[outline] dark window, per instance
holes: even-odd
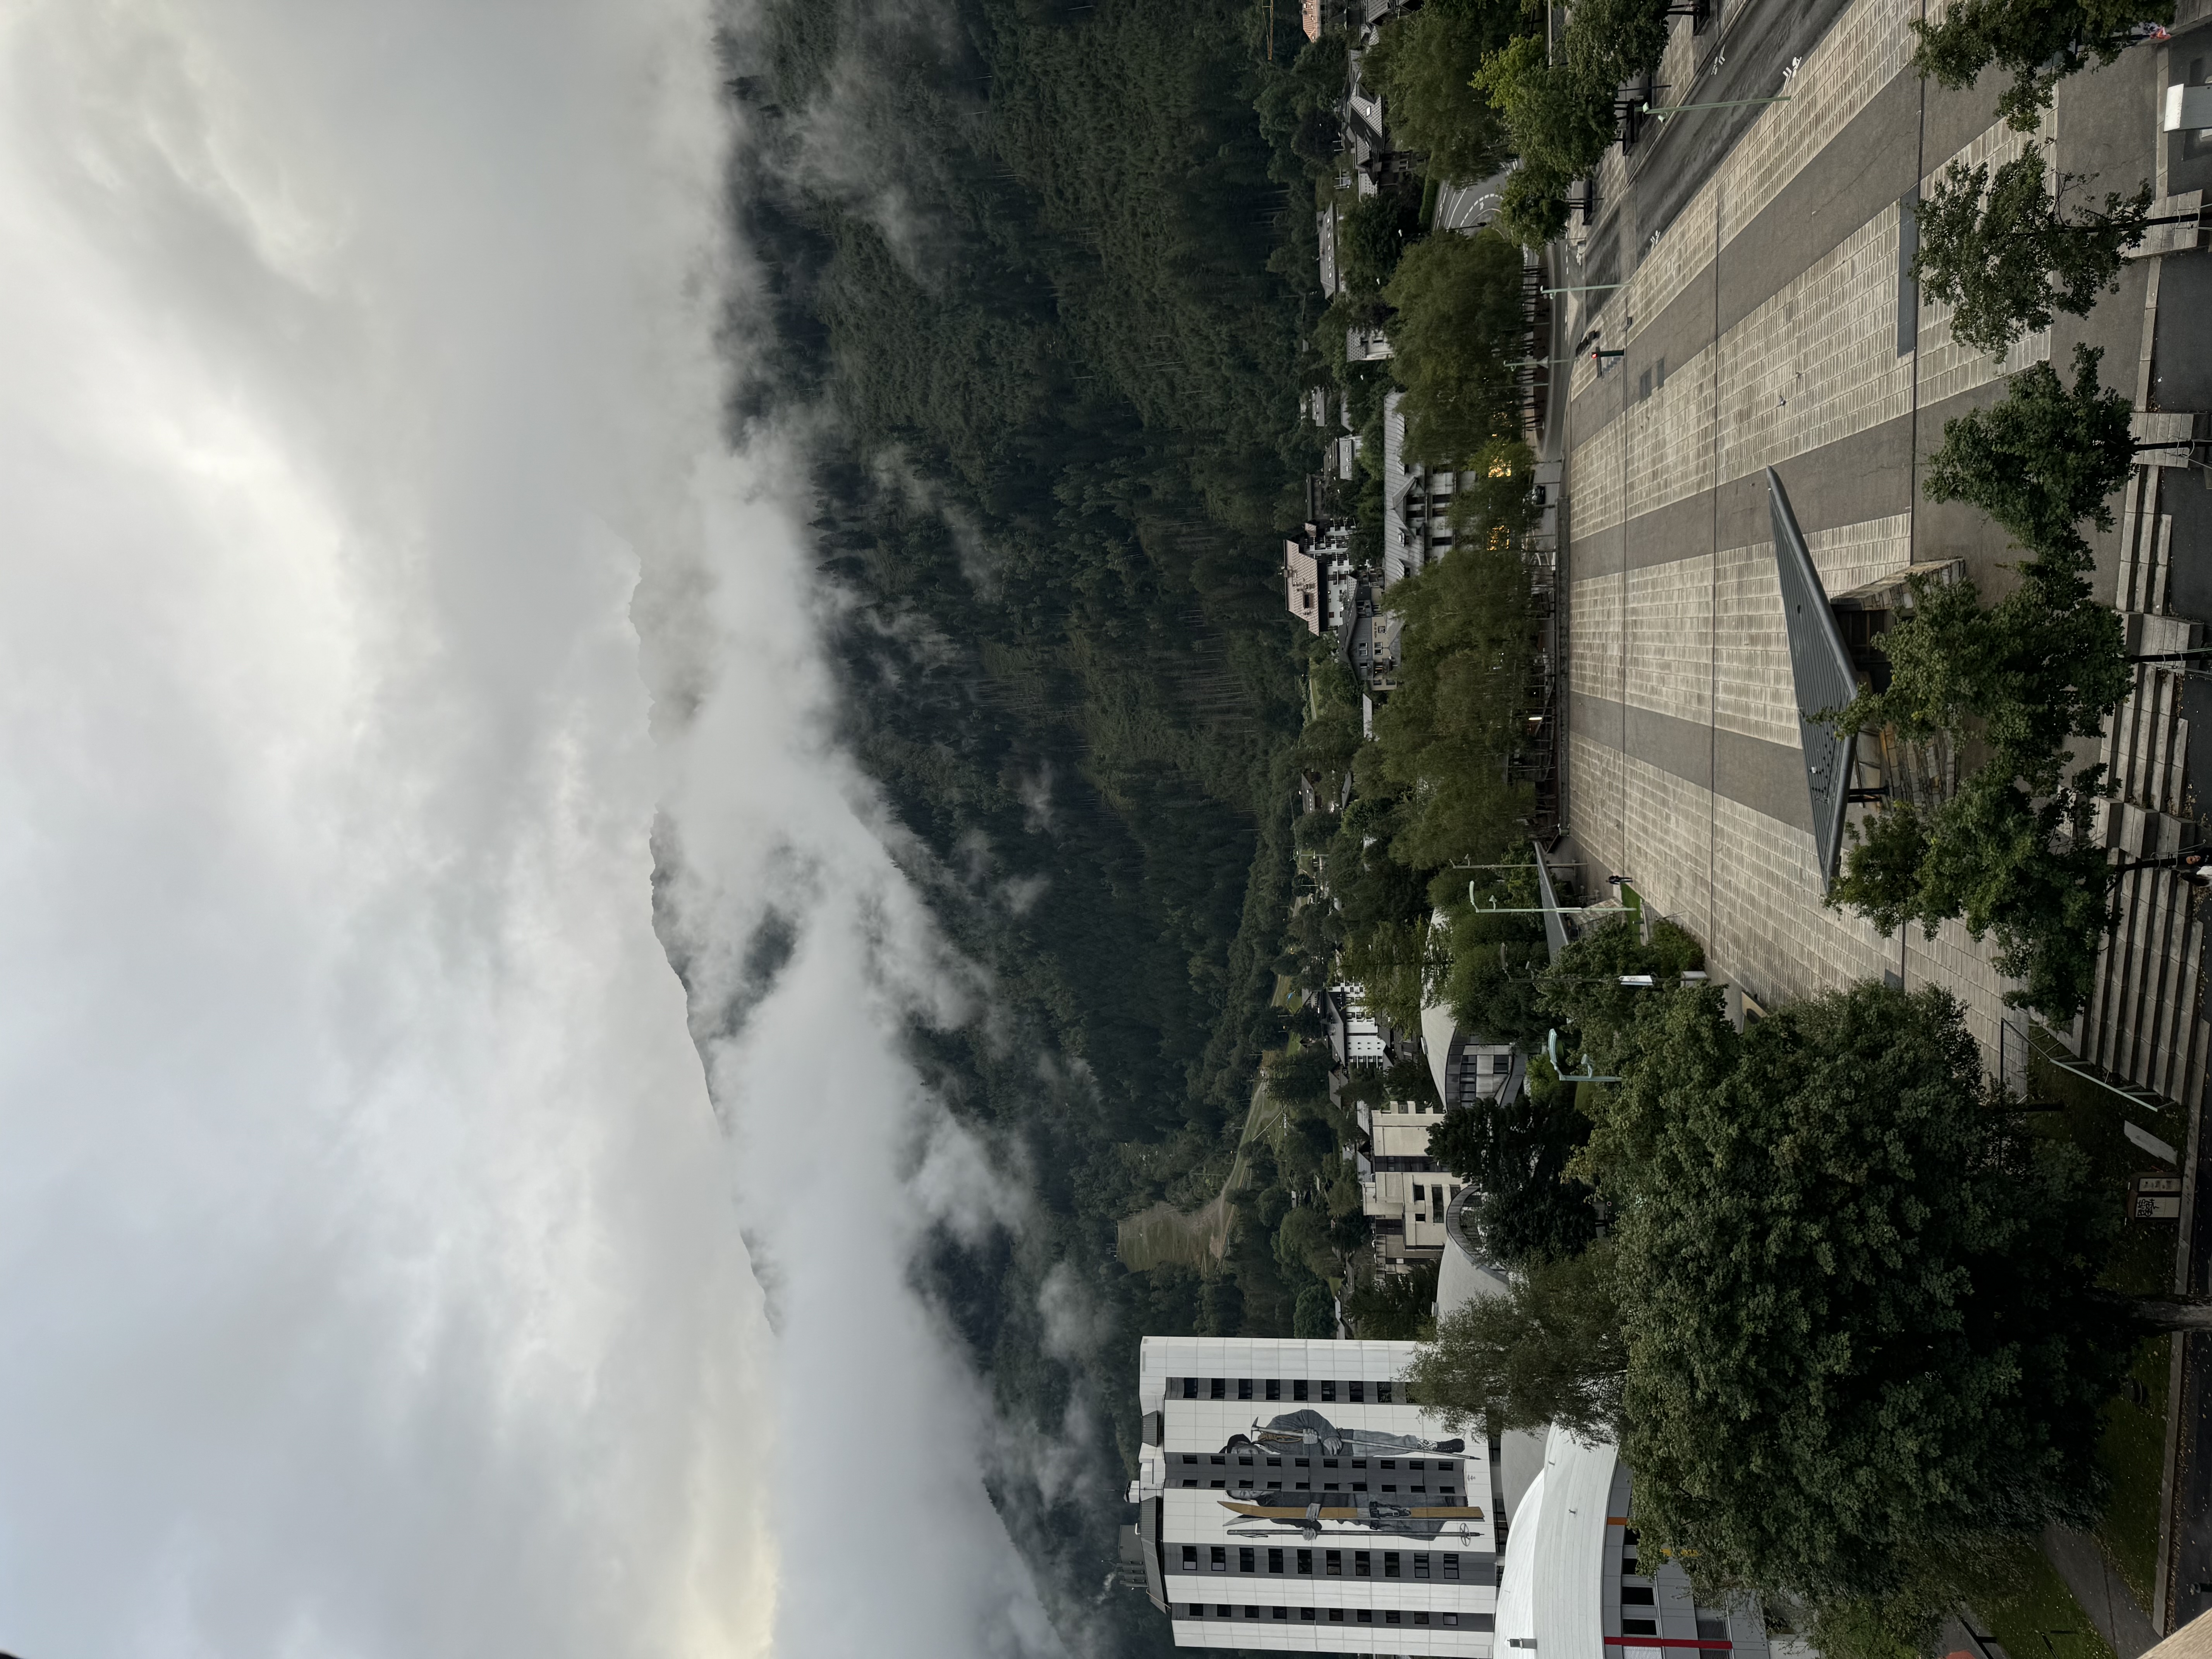
[[[1313,1551],[1310,1549],[1298,1549],[1296,1553],[1296,1571],[1299,1575],[1311,1576],[1314,1571]]]
[[[1354,1552],[1354,1576],[1359,1577],[1371,1577],[1370,1553],[1366,1551]]]
[[[1362,1459],[1352,1460],[1352,1468],[1364,1469],[1368,1467],[1367,1460]]]
[[[1630,1526],[1623,1529],[1624,1548],[1634,1550],[1639,1542],[1639,1534],[1637,1528]]]
[[[1376,1384],[1376,1400],[1380,1403],[1392,1403],[1393,1396],[1393,1383],[1385,1380]]]
[[[1225,1484],[1223,1480],[1217,1479],[1209,1481],[1209,1489],[1224,1489]]]
[[[1441,1623],[1447,1627],[1456,1627],[1458,1624],[1458,1614],[1449,1612],[1445,1612],[1441,1616]]]
[[[1225,1388],[1225,1380],[1221,1378],[1212,1378],[1210,1382],[1210,1398],[1216,1400],[1226,1399]]]
[[[1281,1383],[1279,1379],[1270,1378],[1266,1381],[1265,1398],[1269,1401],[1279,1401],[1281,1397]]]
[[[1443,1473],[1450,1473],[1455,1472],[1456,1466],[1453,1462],[1439,1460],[1435,1466],[1437,1470]]]
[[[1271,1574],[1280,1575],[1285,1571],[1284,1550],[1278,1548],[1270,1548],[1267,1553],[1267,1571]]]
[[[1413,1577],[1419,1580],[1431,1577],[1431,1558],[1425,1553],[1417,1553],[1412,1556]]]
[[[1200,1482],[1194,1478],[1186,1478],[1182,1482],[1182,1486],[1185,1488],[1196,1488]]]
[[[1188,1616],[1192,1618],[1204,1618],[1204,1604],[1188,1604]]]
[[[1398,1490],[1396,1485],[1390,1483],[1382,1483],[1381,1489],[1383,1492],[1395,1494]]]
[[[1231,1617],[1232,1610],[1229,1605],[1222,1604],[1216,1604],[1216,1617],[1225,1619]]]
[[[1459,1556],[1455,1553],[1445,1553],[1441,1557],[1442,1577],[1448,1579],[1457,1579],[1459,1576]]]
[[[1426,1612],[1418,1611],[1413,1613],[1413,1622],[1418,1626],[1427,1626],[1430,1622],[1430,1614]]]
[[[1350,1402],[1358,1403],[1364,1403],[1364,1384],[1362,1381],[1353,1380],[1348,1383],[1348,1398]]]
[[[1246,1606],[1243,1611],[1243,1615],[1246,1619],[1255,1620],[1261,1616],[1258,1606]]]
[[[1401,1577],[1401,1559],[1400,1552],[1387,1552],[1383,1553],[1384,1576],[1388,1578],[1397,1578]]]
[[[1354,1481],[1352,1485],[1352,1489],[1356,1492],[1364,1492],[1369,1489],[1366,1482]]]
[[[1656,1635],[1657,1632],[1656,1620],[1650,1619],[1624,1619],[1621,1623],[1624,1635]]]
[[[1325,1553],[1325,1576],[1341,1576],[1341,1552],[1338,1550],[1329,1550]]]
[[[1379,1465],[1382,1469],[1395,1469],[1397,1466],[1395,1460],[1381,1460]]]
[[[1341,1489],[1339,1482],[1324,1482],[1324,1490],[1332,1492],[1340,1492]]]
[[[1296,1486],[1296,1491],[1304,1492],[1310,1490],[1310,1482],[1306,1480],[1299,1480]]]
[[[1362,1624],[1371,1624],[1373,1620],[1373,1613],[1371,1609],[1363,1607],[1356,1610],[1356,1621]]]
[[[1243,1378],[1237,1381],[1237,1398],[1242,1401],[1248,1401],[1253,1399],[1253,1379]]]
[[[1197,1546],[1187,1544],[1182,1547],[1182,1569],[1187,1571],[1196,1571],[1198,1567]]]
[[[1712,1641],[1727,1641],[1729,1634],[1726,1616],[1700,1612],[1695,1619],[1698,1639]]]
[[[1188,1400],[1194,1400],[1199,1397],[1199,1380],[1194,1377],[1187,1377],[1182,1380],[1182,1398]]]
[[[1336,1398],[1336,1382],[1333,1380],[1322,1380],[1320,1383],[1320,1399],[1325,1402],[1334,1402]]]
[[[1294,1460],[1295,1466],[1298,1468],[1310,1468],[1310,1459],[1306,1457],[1300,1457]]]
[[[1424,1460],[1408,1460],[1405,1466],[1407,1469],[1417,1471],[1424,1469],[1425,1466]]]
[[[1334,1468],[1339,1467],[1339,1460],[1334,1458],[1328,1458],[1325,1457],[1322,1461],[1322,1468]]]
[[[1304,1401],[1308,1400],[1309,1396],[1308,1391],[1309,1386],[1308,1381],[1304,1379],[1294,1379],[1292,1382],[1292,1398],[1294,1401]]]
[[[1244,1547],[1238,1549],[1238,1572],[1249,1575],[1256,1571],[1255,1547]]]
[[[1621,1594],[1621,1601],[1624,1606],[1643,1606],[1647,1607],[1655,1605],[1655,1592],[1653,1588],[1649,1586],[1624,1586]]]
[[[1272,1617],[1275,1620],[1286,1620],[1288,1617],[1288,1610],[1285,1607],[1277,1606],[1271,1609]]]
[[[1310,1606],[1300,1607],[1299,1617],[1304,1621],[1314,1621],[1316,1618],[1316,1609]]]
[[[1255,1466],[1255,1458],[1250,1455],[1240,1455],[1237,1461],[1240,1466],[1248,1468]]]
[[[1216,1546],[1210,1548],[1210,1561],[1212,1571],[1218,1572],[1226,1571],[1226,1554],[1225,1547]]]
[[[1401,1615],[1400,1611],[1395,1609],[1389,1609],[1385,1612],[1384,1617],[1386,1624],[1397,1625],[1401,1622]]]
[[[1182,1455],[1182,1462],[1186,1465],[1195,1465],[1199,1461],[1195,1455],[1186,1454]]]
[[[1455,1493],[1456,1487],[1451,1483],[1447,1482],[1439,1484],[1437,1490],[1440,1494],[1449,1495]]]
[[[1427,1489],[1425,1485],[1416,1483],[1410,1486],[1409,1491],[1415,1494],[1426,1494]]]
[[[1209,1462],[1214,1466],[1223,1466],[1225,1462],[1225,1455],[1210,1455]]]
[[[1282,1468],[1283,1460],[1279,1456],[1272,1456],[1266,1459],[1267,1466],[1272,1468]]]
[[[1328,1610],[1328,1622],[1343,1622],[1343,1609],[1340,1607],[1332,1607]]]

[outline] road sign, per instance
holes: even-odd
[[[2180,1213],[2183,1180],[2179,1176],[2147,1175],[2135,1177],[2130,1215],[2134,1219],[2178,1219]]]

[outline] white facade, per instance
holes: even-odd
[[[1542,1468],[1513,1509],[1496,1613],[1497,1635],[1503,1647],[1530,1649],[1551,1659],[1769,1659],[1768,1640],[1759,1604],[1747,1599],[1731,1608],[1697,1607],[1687,1575],[1678,1564],[1642,1560],[1634,1522],[1632,1476],[1611,1443],[1586,1444],[1555,1426],[1546,1439]]]
[[[1368,1137],[1368,1152],[1362,1160],[1361,1180],[1364,1213],[1371,1223],[1380,1223],[1376,1237],[1376,1253],[1386,1263],[1439,1254],[1445,1243],[1444,1222],[1450,1199],[1461,1190],[1462,1182],[1436,1167],[1427,1155],[1429,1133],[1443,1114],[1425,1103],[1390,1102],[1386,1110],[1359,1107],[1358,1121]]]
[[[1437,1420],[1405,1401],[1401,1377],[1415,1345],[1398,1342],[1145,1337],[1139,1387],[1146,1431],[1137,1497],[1148,1588],[1171,1619],[1177,1646],[1306,1652],[1490,1656],[1496,1602],[1495,1498],[1486,1441],[1454,1448]],[[1290,1413],[1316,1413],[1335,1431],[1413,1437],[1432,1446],[1381,1449],[1287,1443],[1277,1447],[1231,1443]],[[1279,1492],[1265,1508],[1304,1514],[1253,1516],[1230,1508]],[[1323,1512],[1385,1505],[1386,1513],[1361,1519]]]

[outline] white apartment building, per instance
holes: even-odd
[[[1176,1646],[1319,1653],[1491,1656],[1497,1593],[1492,1463],[1485,1440],[1462,1443],[1405,1397],[1401,1376],[1415,1345],[1400,1342],[1146,1336],[1139,1379],[1145,1438],[1139,1479],[1131,1488],[1148,1595],[1171,1620]]]
[[[1392,1102],[1372,1110],[1363,1102],[1357,1116],[1369,1144],[1358,1160],[1364,1212],[1370,1223],[1378,1257],[1388,1265],[1439,1258],[1445,1243],[1444,1225],[1449,1203],[1463,1184],[1440,1169],[1427,1155],[1428,1134],[1443,1113],[1425,1102]]]

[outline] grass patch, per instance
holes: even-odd
[[[2129,1376],[2130,1388],[2106,1405],[2099,1456],[2112,1481],[2112,1497],[2095,1533],[2141,1607],[2152,1606],[2160,1522],[2160,1502],[2163,1471],[2171,1338],[2160,1336],[2144,1340]]]
[[[2154,1336],[2141,1345],[2123,1392],[2106,1404],[2099,1458],[2112,1482],[2111,1498],[2094,1534],[2141,1606],[2152,1604],[2159,1540],[2171,1340]],[[2069,1138],[2085,1152],[2114,1205],[2124,1206],[2134,1176],[2174,1171],[2126,1139],[2124,1127],[2132,1115],[2161,1139],[2172,1142],[2180,1132],[2146,1109],[2136,1112],[2116,1094],[2032,1051],[2027,1073],[2031,1099],[2060,1108],[2033,1117],[2039,1132]],[[2164,1295],[2172,1285],[2178,1223],[2130,1218],[2125,1222],[2104,1279],[2108,1288],[2131,1296]]]
[[[2033,1539],[2015,1540],[2004,1552],[1960,1577],[1969,1607],[1980,1627],[1993,1634],[2014,1659],[2118,1659]]]

